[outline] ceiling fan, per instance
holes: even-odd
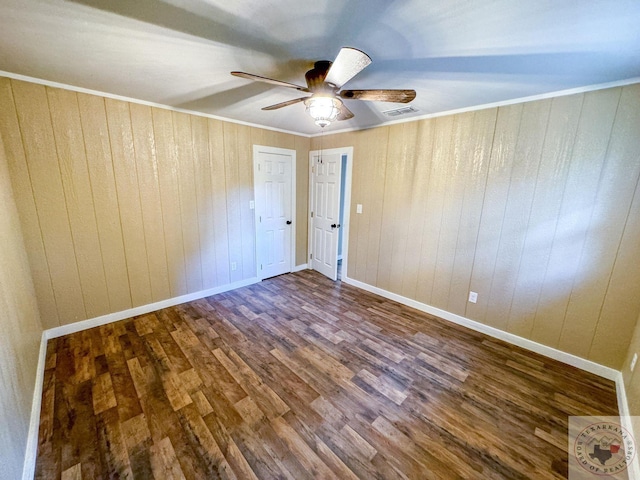
[[[311,96],[302,97],[262,108],[262,110],[274,110],[301,102],[305,103],[308,112],[314,119],[316,124],[321,127],[325,127],[333,121],[347,120],[355,116],[344,104],[341,99],[403,103],[407,103],[413,100],[416,96],[415,90],[393,90],[385,89],[363,90],[340,90],[340,88],[372,62],[371,58],[365,53],[355,48],[342,47],[334,62],[323,60],[315,62],[314,67],[305,74],[307,87],[239,71],[232,71],[232,75],[252,80],[295,89],[302,92],[311,93]]]

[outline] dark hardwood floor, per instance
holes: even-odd
[[[48,345],[40,427],[36,477],[46,479],[154,478],[159,479],[295,479],[539,479],[566,478],[568,415],[617,415],[615,387],[612,382],[433,317],[309,271],[273,278],[252,286],[51,340]]]

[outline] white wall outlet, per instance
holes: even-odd
[[[477,303],[478,295],[478,293],[476,292],[470,291],[469,296],[469,302],[473,303]]]
[[[362,212],[362,204],[357,204],[356,207],[356,212],[357,214],[361,214]]]
[[[631,361],[630,366],[630,370],[633,372],[634,369],[638,359],[638,355],[639,354],[635,353]]]
[[[249,207],[252,211],[255,207],[255,203],[252,199],[249,203]]]
[[[237,263],[235,262],[231,262],[231,270],[234,271],[237,269]]]

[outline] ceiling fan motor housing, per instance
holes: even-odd
[[[324,83],[324,80],[333,62],[325,60],[315,62],[314,68],[306,72],[305,77],[309,90],[313,92],[324,91],[332,92],[334,90],[333,86]]]

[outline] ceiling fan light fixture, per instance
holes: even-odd
[[[334,97],[322,96],[313,96],[304,102],[307,108],[307,111],[314,120],[317,125],[324,128],[337,118],[343,103],[338,99]]]

